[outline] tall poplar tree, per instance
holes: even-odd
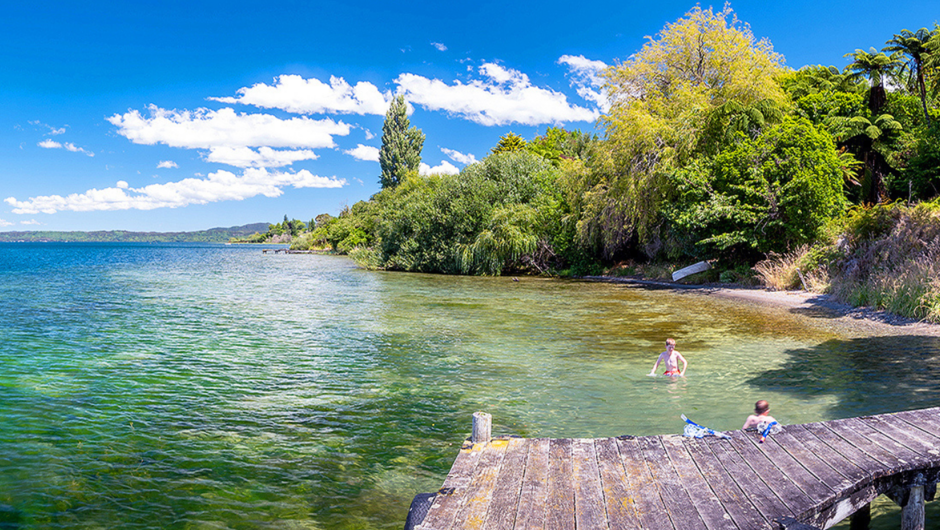
[[[381,174],[380,181],[383,188],[392,188],[400,184],[406,172],[417,172],[421,161],[421,153],[425,136],[419,129],[411,126],[407,114],[407,107],[404,96],[400,95],[394,98],[386,114],[383,126],[382,146],[379,152],[379,160],[381,168]]]

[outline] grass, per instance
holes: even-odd
[[[935,200],[912,207],[899,203],[878,205],[866,208],[859,207],[849,212],[830,242],[810,247],[802,247],[784,255],[772,255],[754,267],[765,286],[775,289],[797,289],[802,287],[798,272],[802,270],[809,291],[830,292],[839,299],[854,306],[869,306],[903,316],[940,324],[940,201]]]

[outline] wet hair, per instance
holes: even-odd
[[[766,413],[769,409],[769,403],[764,400],[760,400],[755,403],[755,414],[760,415]]]
[[[670,345],[674,347],[675,347],[676,343],[675,339],[671,338],[667,338],[666,341],[667,346]]]

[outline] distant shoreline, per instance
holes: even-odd
[[[142,243],[157,242],[227,243],[231,238],[244,238],[256,233],[268,230],[269,223],[253,223],[240,226],[211,228],[206,230],[177,232],[144,232],[120,230],[92,231],[14,231],[0,232],[0,242],[4,243],[67,242],[71,243],[84,242],[138,242]]]

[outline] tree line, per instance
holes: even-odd
[[[329,249],[348,254],[365,266],[394,270],[464,274],[544,273],[575,276],[600,273],[623,261],[686,263],[708,258],[727,269],[749,267],[771,255],[831,243],[832,234],[860,209],[894,201],[936,203],[940,190],[940,130],[937,101],[940,90],[940,28],[898,31],[879,49],[850,51],[846,68],[818,65],[791,70],[767,39],[758,39],[729,7],[719,11],[697,7],[653,36],[639,51],[604,72],[611,108],[597,123],[600,135],[554,127],[529,141],[511,132],[499,139],[487,157],[454,175],[418,175],[424,134],[409,123],[405,99],[397,96],[386,113],[380,157],[382,191],[343,210],[336,218],[325,214],[300,226],[272,225],[272,230],[296,230],[294,246]]]

